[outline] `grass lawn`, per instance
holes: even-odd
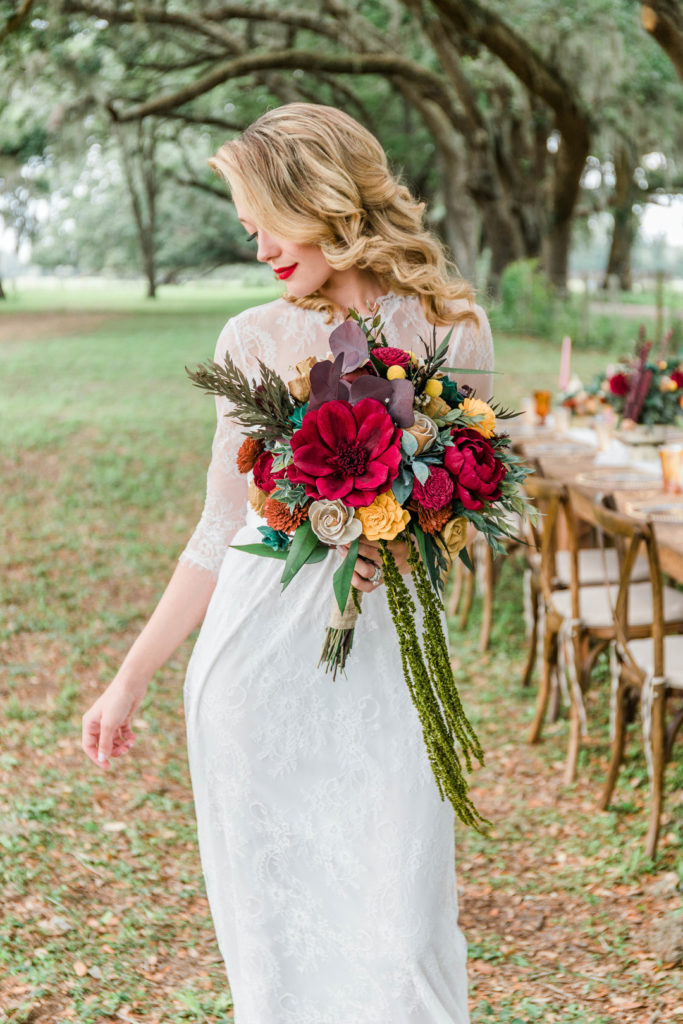
[[[219,328],[230,314],[273,293],[207,287],[163,290],[154,304],[125,289],[75,297],[67,290],[13,299],[0,313],[0,459],[3,487],[0,568],[0,1021],[14,1024],[223,1022],[231,1020],[231,1001],[213,932],[201,875],[184,742],[182,682],[191,642],[154,679],[136,722],[138,745],[107,775],[92,771],[79,745],[80,715],[107,682],[151,610],[201,509],[214,405],[188,383],[182,367],[210,357]],[[596,744],[582,754],[579,782],[568,790],[561,785],[561,764],[567,740],[566,715],[548,729],[543,744],[531,749],[523,742],[535,695],[519,686],[524,647],[520,569],[511,561],[497,587],[495,628],[489,653],[477,652],[478,608],[464,632],[453,623],[453,649],[464,696],[489,756],[474,778],[475,801],[494,826],[489,838],[458,830],[458,865],[464,929],[470,944],[471,1009],[473,1022],[554,1022],[558,1024],[654,1024],[683,1019],[683,986],[658,932],[680,904],[682,766],[669,765],[666,815],[657,865],[644,859],[646,772],[635,731],[610,813],[594,810],[608,750],[605,686],[597,687],[588,709]],[[498,338],[497,396],[510,402],[556,380],[560,356],[535,339]],[[605,363],[606,354],[584,351],[576,354],[576,370],[586,375]]]

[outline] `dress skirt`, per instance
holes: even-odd
[[[340,561],[338,553],[302,569],[283,594],[279,582],[284,562],[228,549],[188,670],[185,688],[187,733],[201,857],[213,919],[235,1006],[235,1024],[467,1024],[466,944],[459,928],[454,856],[454,813],[438,794],[424,746],[420,723],[403,677],[397,641],[382,586],[365,595],[346,672],[334,680],[317,664],[333,600],[332,576]],[[241,544],[261,541],[254,512],[232,542]]]

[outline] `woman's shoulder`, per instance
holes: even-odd
[[[217,359],[227,351],[238,358],[258,355],[275,336],[285,334],[292,324],[301,321],[306,311],[298,308],[280,297],[268,302],[248,307],[230,317],[224,326],[219,336],[216,348]]]

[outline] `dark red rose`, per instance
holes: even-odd
[[[608,385],[612,394],[619,397],[623,397],[628,394],[630,385],[628,377],[624,373],[618,372],[608,379]]]
[[[317,409],[308,411],[303,418],[302,426],[291,438],[293,461],[287,471],[289,479],[304,486],[307,495],[316,499],[342,499],[347,505],[359,507],[371,504],[378,495],[387,491],[397,475],[401,459],[401,430],[395,427],[385,407],[377,399],[365,398],[352,405],[342,400],[327,401]]]
[[[256,486],[267,493],[271,493],[275,489],[278,480],[284,475],[282,470],[275,473],[272,472],[273,454],[265,450],[258,458],[254,464],[253,469],[253,480]]]
[[[410,365],[410,356],[408,352],[400,348],[379,346],[373,349],[372,354],[375,358],[387,366],[397,365],[407,370]]]
[[[426,509],[438,510],[443,508],[452,501],[454,489],[453,480],[446,470],[438,466],[431,466],[430,474],[423,486],[415,477],[411,498]]]
[[[676,385],[678,389],[683,388],[683,372],[679,370],[675,370],[669,375]]]
[[[502,491],[502,484],[508,468],[496,458],[492,445],[476,431],[470,428],[451,430],[453,445],[446,447],[444,454],[444,465],[453,478],[456,498],[460,500],[466,509],[479,511],[487,503],[499,498]]]

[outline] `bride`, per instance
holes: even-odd
[[[398,644],[383,594],[378,546],[362,542],[352,582],[366,594],[346,672],[334,682],[316,665],[331,606],[332,578],[341,556],[334,548],[322,562],[304,566],[281,597],[281,563],[230,549],[230,544],[258,542],[260,518],[248,501],[248,482],[235,468],[242,436],[224,399],[217,399],[217,422],[203,513],[161,600],[109,686],[83,717],[83,750],[103,770],[135,743],[130,723],[151,678],[195,627],[203,622],[184,684],[186,724],[201,857],[217,937],[227,968],[237,1024],[463,1024],[468,1020],[465,941],[459,929],[454,857],[454,815],[449,802],[441,802],[425,750],[420,724],[402,675]],[[455,323],[447,365],[482,370],[466,380],[488,399],[493,356],[489,326],[469,287],[448,265],[439,242],[423,225],[423,208],[391,174],[376,138],[345,113],[318,105],[292,104],[265,113],[238,138],[223,145],[210,164],[229,184],[239,219],[263,261],[285,285],[284,297],[232,317],[219,337],[215,357],[219,363],[227,351],[250,378],[258,375],[258,358],[289,380],[297,363],[309,356],[326,359],[329,333],[353,307],[365,316],[378,309],[389,345],[415,350],[436,325],[440,337]],[[402,572],[408,572],[405,546],[396,540],[391,546]]]

